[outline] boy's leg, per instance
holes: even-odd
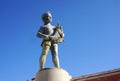
[[[55,67],[59,68],[60,67],[59,63],[58,52],[58,45],[56,44],[52,44],[50,49],[52,54],[52,60],[53,62]]]
[[[50,48],[50,44],[47,42],[45,42],[44,44],[43,42],[42,51],[39,61],[40,61],[40,68],[43,69],[46,61],[46,57]]]

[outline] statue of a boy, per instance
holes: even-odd
[[[42,51],[39,62],[40,64],[40,68],[43,69],[44,69],[44,65],[46,60],[46,57],[48,53],[49,49],[50,49],[52,55],[52,59],[53,63],[56,68],[60,68],[58,54],[58,43],[63,42],[64,34],[62,29],[60,25],[58,24],[56,27],[51,25],[52,20],[52,16],[50,12],[47,12],[42,15],[42,19],[44,23],[44,25],[40,27],[40,28],[37,33],[37,37],[44,39],[43,40],[41,45],[42,47]]]

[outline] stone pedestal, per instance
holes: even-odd
[[[68,72],[63,69],[59,68],[48,68],[50,69],[46,69],[38,72],[36,76],[35,81],[70,81],[71,77],[68,73]]]

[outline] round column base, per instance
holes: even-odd
[[[36,76],[35,81],[70,81],[71,77],[68,73],[68,72],[63,69],[59,68],[47,68],[49,69],[45,69],[38,72]]]

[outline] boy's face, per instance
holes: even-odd
[[[50,13],[47,13],[43,14],[43,15],[42,19],[44,23],[48,23],[52,22],[52,17]]]

